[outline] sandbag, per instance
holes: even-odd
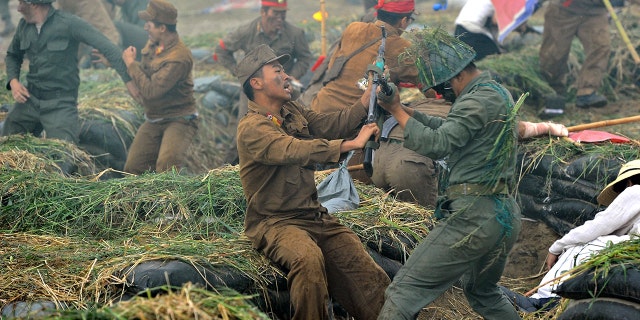
[[[611,298],[598,298],[594,299],[588,299],[571,301],[563,313],[559,315],[558,320],[635,320],[640,319],[640,306],[639,304],[623,300]]]
[[[125,269],[123,273],[126,277],[126,281],[124,299],[129,298],[142,293],[155,295],[164,291],[160,288],[164,286],[180,287],[189,282],[199,285],[207,289],[226,287],[242,293],[248,292],[253,283],[249,277],[238,270],[231,267],[219,266],[204,267],[179,260],[150,260]]]
[[[638,303],[640,303],[640,271],[639,266],[633,265],[617,265],[611,267],[607,273],[600,271],[594,275],[594,270],[580,274],[561,283],[554,292],[563,297],[573,299],[588,299],[594,297],[603,297],[616,298]]]
[[[592,219],[600,209],[596,204],[578,199],[561,199],[546,203],[541,203],[539,198],[525,194],[520,193],[517,198],[522,214],[526,217],[544,222],[556,232],[560,235],[564,235],[572,229],[588,220]]]

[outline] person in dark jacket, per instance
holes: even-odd
[[[57,10],[51,4],[56,0],[19,0],[18,10],[23,16],[19,23],[13,38],[8,48],[5,60],[7,76],[6,88],[12,91],[12,95],[16,103],[5,120],[2,135],[30,133],[38,137],[44,130],[47,138],[56,138],[77,143],[79,138],[79,128],[77,104],[79,82],[78,49],[81,42],[99,50],[104,55],[126,84],[130,94],[136,99],[139,92],[126,71],[126,67],[121,57],[120,48],[105,37],[102,33],[85,21],[75,15]],[[22,64],[26,57],[30,63],[25,85],[19,80]]]

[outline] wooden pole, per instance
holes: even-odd
[[[640,115],[636,115],[638,116],[634,116],[622,118],[607,120],[600,121],[584,124],[568,127],[567,128],[569,132],[573,132],[590,129],[627,123],[640,121]]]
[[[347,167],[348,172],[349,171],[364,170],[364,165],[362,164],[358,164],[356,165],[352,165]],[[317,174],[327,174],[332,173],[332,172],[337,170],[339,168],[331,168],[333,169],[329,169],[315,172]]]
[[[321,23],[321,55],[326,58],[326,17],[325,0],[321,0],[320,3]]]
[[[609,12],[611,17],[614,21],[619,32],[623,40],[627,46],[636,64],[640,64],[640,57],[636,51],[623,27],[616,14],[609,0],[602,0],[605,6]]]

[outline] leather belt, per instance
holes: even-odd
[[[29,94],[34,96],[38,99],[43,100],[48,100],[55,99],[63,97],[72,97],[77,98],[77,90],[43,90],[33,87],[28,87]]]

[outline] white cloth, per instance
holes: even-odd
[[[620,236],[630,234],[640,234],[640,185],[635,185],[627,188],[617,196],[611,204],[603,211],[597,213],[593,219],[585,222],[584,224],[573,229],[560,239],[553,243],[548,251],[554,254],[560,254],[569,247],[578,245],[585,244],[601,236],[608,235],[615,235]]]
[[[562,281],[569,277],[568,275],[556,281],[551,281],[564,273],[572,269],[587,259],[592,255],[605,248],[609,242],[614,244],[631,239],[629,235],[620,236],[612,235],[601,236],[584,245],[579,245],[567,248],[559,257],[557,262],[545,275],[541,281],[542,287],[538,288],[537,292],[530,296],[536,299],[547,298],[557,296],[556,294],[552,293]]]
[[[552,283],[547,283],[586,260],[592,255],[603,249],[610,242],[614,244],[631,239],[629,235],[640,235],[640,185],[634,185],[621,192],[605,210],[600,212],[592,219],[573,229],[560,239],[553,243],[549,250],[550,253],[559,254],[558,260],[541,281],[544,286],[540,287],[536,293],[530,297],[534,298],[545,298],[556,296],[552,292],[565,277]]]
[[[485,27],[487,19],[491,19],[494,14],[495,10],[491,0],[473,0],[471,1],[467,1],[460,11],[455,21],[455,25],[460,25],[470,32],[484,34],[493,39],[494,35]]]

